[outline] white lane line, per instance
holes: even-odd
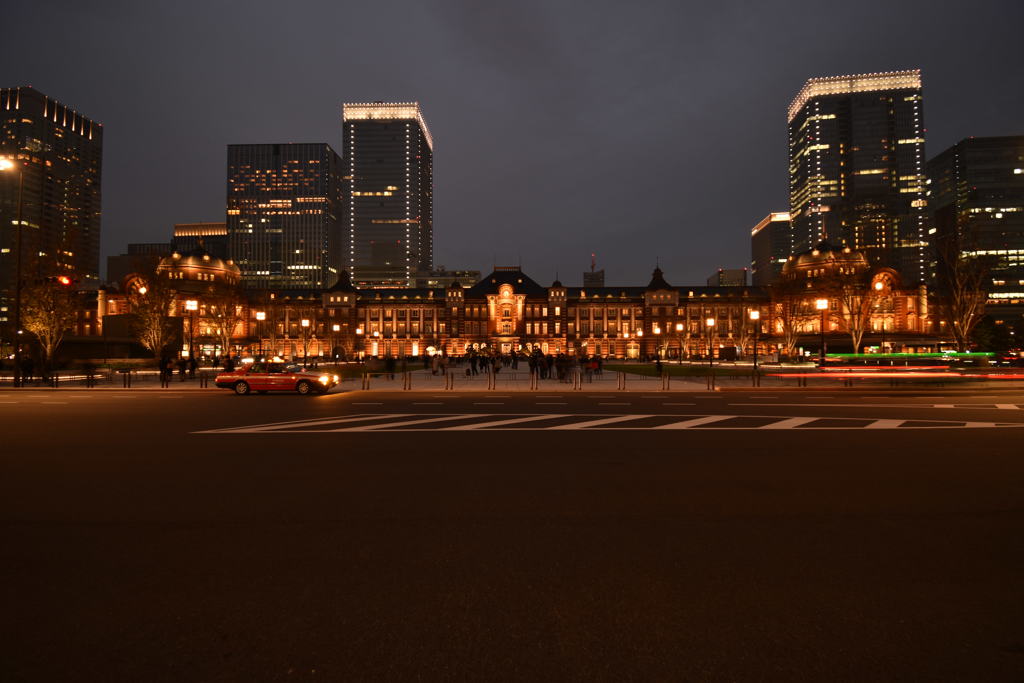
[[[338,416],[326,418],[261,424],[234,428],[225,428],[200,431],[195,433],[267,433],[287,430],[291,428],[312,427],[385,418],[401,418],[410,417],[415,414],[393,414],[387,415]]]
[[[900,427],[906,420],[884,419],[878,419],[863,427],[867,429],[888,429]]]
[[[933,404],[934,409],[935,408],[956,408],[955,404]]]
[[[651,415],[624,415],[622,416],[616,416],[600,419],[591,420],[563,425],[558,425],[547,428],[550,430],[571,430],[582,429],[595,426],[651,417]]]
[[[0,401],[0,404],[15,404],[19,403],[19,401]]]
[[[1018,405],[1014,404],[995,404],[996,409],[1016,410],[1020,409]]]
[[[347,427],[335,430],[324,430],[327,431],[370,431],[378,429],[390,429],[407,425],[411,425],[433,423],[443,421],[471,418],[477,416],[470,414],[456,414],[438,417],[417,419],[413,420],[406,420],[398,422],[388,422],[379,424],[356,427]]]
[[[794,417],[761,426],[759,429],[789,429],[797,427],[801,425],[816,421],[819,418],[807,417]]]
[[[729,419],[735,417],[742,417],[734,415],[710,415],[653,427],[652,429],[687,429],[691,427],[702,425]]]
[[[439,428],[438,431],[457,431],[474,430],[497,426],[501,426],[541,420],[555,419],[569,417],[568,415],[550,414],[548,415],[536,415],[502,420]]]

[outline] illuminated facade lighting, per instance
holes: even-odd
[[[924,135],[920,70],[904,71],[808,79],[788,109],[790,220],[789,256],[808,252],[824,240],[864,252],[872,262],[895,268],[908,284],[930,280],[932,258],[928,249],[927,230]]]
[[[430,271],[433,267],[433,204],[432,159],[433,141],[418,103],[377,103],[352,103],[343,105],[343,147],[345,168],[348,180],[346,213],[344,221],[348,244],[344,262],[356,286],[366,288],[413,287],[416,271]]]

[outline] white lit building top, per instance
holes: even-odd
[[[912,70],[816,78],[809,79],[789,106],[788,113],[788,121],[791,122],[798,112],[810,99],[822,96],[887,90],[921,88],[921,69]]]
[[[790,219],[790,212],[786,211],[787,212],[773,212],[759,222],[751,231],[751,235],[753,236],[757,234],[768,225],[773,222],[788,222]]]
[[[376,103],[343,103],[343,121],[358,120],[397,120],[410,119],[415,120],[419,123],[428,144],[432,150],[433,146],[431,134],[423,117],[418,102],[393,103],[374,102]]]

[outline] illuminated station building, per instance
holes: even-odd
[[[791,231],[790,255],[803,253],[824,239],[863,252],[871,264],[895,268],[907,284],[925,281],[930,277],[931,254],[928,246],[925,153],[921,77],[920,70],[903,71],[809,79],[788,108],[790,221]]]

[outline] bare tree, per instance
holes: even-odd
[[[39,342],[44,367],[50,369],[54,355],[67,331],[73,327],[77,319],[79,304],[77,291],[70,281],[62,282],[55,278],[50,278],[23,290],[22,321],[24,329],[34,335]]]
[[[222,352],[230,354],[232,341],[238,328],[244,321],[244,302],[237,294],[232,292],[211,300],[207,305],[208,316],[212,319],[214,334],[220,345]]]
[[[175,293],[166,277],[154,274],[144,281],[142,285],[130,292],[129,299],[134,317],[134,330],[139,342],[158,359],[172,342],[175,335],[175,325],[171,315],[175,299]]]
[[[838,323],[841,329],[850,336],[854,354],[858,353],[864,335],[870,325],[871,317],[878,295],[871,286],[868,272],[862,271],[853,273],[836,272],[820,280],[820,290],[838,304],[838,310],[832,312],[832,316]]]
[[[771,294],[775,327],[781,337],[783,355],[791,356],[808,317],[806,309],[806,288],[794,280],[780,280],[771,287]]]
[[[960,241],[950,237],[937,241],[938,265],[938,297],[941,317],[946,321],[958,351],[963,352],[970,348],[972,332],[984,315],[987,294],[985,283],[991,266],[987,259],[961,251]]]

